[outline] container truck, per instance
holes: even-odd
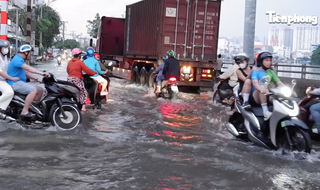
[[[153,73],[156,67],[162,62],[162,58],[168,50],[174,50],[181,66],[180,75],[177,84],[181,86],[212,87],[214,83],[214,70],[217,65],[217,51],[219,28],[221,0],[145,0],[126,6],[126,18],[101,17],[101,25],[98,34],[96,50],[100,55],[103,62],[112,66],[112,72],[114,76],[130,80],[141,85],[153,85]]]

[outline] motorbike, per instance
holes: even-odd
[[[159,93],[155,93],[156,97],[158,98],[163,97],[161,98],[172,99],[176,98],[176,97],[179,92],[177,84],[177,80],[176,77],[169,77],[169,80],[167,81],[163,81],[162,84],[161,92]],[[158,83],[156,81],[156,75],[154,79],[154,84]]]
[[[228,82],[228,80],[220,80],[219,83],[215,84],[214,89],[213,100],[214,104],[220,103],[221,104],[226,105],[231,107],[231,110],[233,110],[236,97],[237,92],[239,88],[239,84],[234,87],[235,88],[229,89],[224,90],[220,89],[221,85],[225,82]],[[227,99],[228,101],[227,103],[223,102],[224,99]]]
[[[314,89],[314,87],[308,87],[306,91],[307,96],[302,99],[298,104],[300,109],[300,114],[299,118],[306,123],[310,130],[310,134],[311,132],[312,136],[316,136],[319,137],[320,135],[312,132],[312,127],[314,126],[315,122],[314,118],[311,115],[310,111],[310,107],[315,104],[320,103],[320,94],[310,94],[307,92]]]
[[[57,58],[57,62],[58,66],[61,66],[62,57],[59,55]]]
[[[88,96],[90,100],[90,104],[93,105],[93,109],[97,108],[100,109],[101,109],[102,105],[101,104],[102,100],[106,99],[106,96],[100,96],[100,94],[102,87],[100,84],[91,78],[90,79],[90,75],[83,75],[83,79],[85,86],[86,89],[88,93]]]
[[[32,114],[36,114],[34,118],[20,118],[20,114],[24,106],[25,102],[26,95],[15,92],[14,96],[11,102],[6,111],[7,115],[14,118],[19,121],[21,121],[28,125],[37,121],[45,123],[50,123],[54,126],[63,131],[75,129],[82,121],[82,115],[80,111],[77,106],[77,102],[80,96],[80,89],[75,88],[71,85],[58,83],[59,82],[54,75],[50,73],[50,77],[44,77],[42,81],[46,89],[46,93],[44,97],[37,103],[32,103],[29,110]],[[73,97],[77,99],[68,98],[66,97]]]
[[[308,131],[308,127],[304,122],[299,119],[299,107],[297,103],[291,99],[292,90],[288,87],[278,87],[270,90],[270,94],[268,96],[272,97],[272,106],[267,107],[272,111],[272,115],[268,121],[264,121],[263,111],[261,107],[252,107],[251,109],[247,110],[242,107],[242,102],[240,98],[236,98],[235,105],[236,111],[230,117],[227,126],[228,131],[237,138],[244,140],[249,140],[257,144],[270,149],[278,149],[281,147],[285,149],[295,150],[310,153],[312,148],[311,141]],[[299,137],[302,138],[300,142]]]

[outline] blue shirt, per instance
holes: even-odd
[[[100,76],[99,74],[101,74],[102,75],[106,73],[105,72],[101,70],[101,68],[99,62],[93,57],[86,57],[88,58],[84,61],[85,65],[93,71],[97,71],[95,72],[99,73],[91,77],[95,77]]]
[[[254,81],[254,80],[258,80],[259,85],[264,85],[267,90],[271,82],[274,83],[276,83],[280,81],[280,80],[274,71],[269,69],[270,70],[265,71],[260,69],[258,70],[253,70],[251,74],[251,80]],[[253,86],[251,91],[252,93],[255,89],[255,87]]]
[[[157,80],[157,81],[164,80],[163,71],[163,70],[165,63],[163,63],[158,67],[157,68],[155,71],[155,73],[158,73]]]
[[[8,75],[12,77],[17,77],[21,80],[20,81],[26,82],[27,76],[26,77],[26,72],[22,67],[25,63],[25,62],[19,54],[18,54],[14,56],[14,57],[11,61],[8,66]],[[15,81],[7,80],[8,84],[12,86],[13,84],[17,82],[18,81]]]

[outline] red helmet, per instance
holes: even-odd
[[[258,54],[255,54],[255,60],[257,63],[257,59],[260,53],[256,53]]]
[[[98,53],[94,53],[94,58],[98,60],[100,60],[100,55]]]

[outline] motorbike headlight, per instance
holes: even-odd
[[[291,97],[292,93],[292,90],[288,87],[285,87],[281,88],[281,93],[286,97]]]
[[[56,58],[59,60],[57,61],[61,61],[61,57]]]

